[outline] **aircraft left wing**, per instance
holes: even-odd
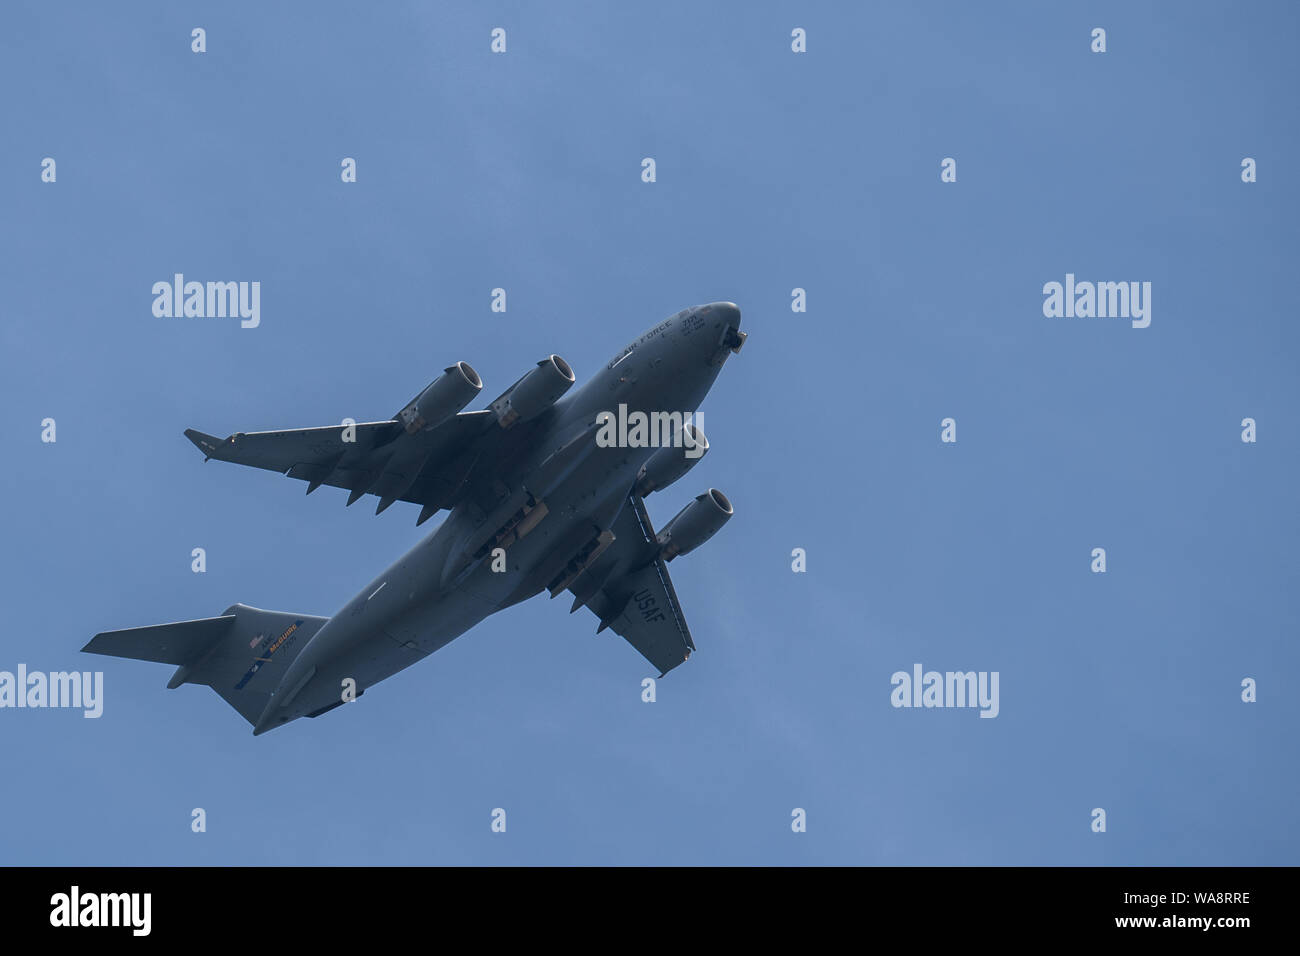
[[[655,537],[655,533],[641,498],[632,494],[611,527],[614,539],[598,557],[566,586],[575,596],[571,612],[586,605],[601,619],[597,633],[608,627],[625,639],[664,675],[688,659],[695,646]]]
[[[276,471],[308,482],[308,494],[323,484],[350,490],[349,505],[366,493],[380,498],[377,513],[397,499],[426,506],[420,521],[447,504],[472,467],[476,441],[496,419],[492,411],[459,412],[436,427],[412,432],[399,420],[274,431],[237,433],[222,439],[188,428],[184,434],[209,458]]]

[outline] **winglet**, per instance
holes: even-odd
[[[184,433],[205,455],[205,462],[215,456],[217,450],[222,443],[222,440],[193,429],[186,429]]]

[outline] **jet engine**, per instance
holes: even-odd
[[[468,363],[461,361],[450,367],[396,416],[404,424],[407,434],[413,434],[425,428],[435,427],[455,415],[471,401],[482,388],[482,382],[475,370]]]
[[[501,428],[508,428],[520,421],[527,421],[538,416],[557,401],[575,382],[574,373],[566,361],[557,355],[553,354],[541,361],[492,406]]]
[[[710,539],[733,515],[733,508],[727,497],[715,488],[698,496],[679,512],[655,537],[664,561],[670,561],[676,556],[689,553]]]
[[[683,426],[683,447],[662,447],[643,465],[638,475],[634,490],[637,495],[644,497],[654,491],[667,487],[681,477],[697,463],[708,451],[709,443],[703,432],[691,423]]]

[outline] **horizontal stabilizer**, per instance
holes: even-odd
[[[219,617],[104,632],[96,635],[81,649],[85,652],[124,658],[179,665],[192,663],[210,649],[230,629],[236,615],[228,614]]]

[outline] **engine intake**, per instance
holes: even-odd
[[[448,368],[397,416],[408,434],[414,434],[423,429],[435,427],[455,415],[476,396],[482,387],[481,379],[473,368],[463,360]]]
[[[734,510],[728,498],[716,489],[711,489],[688,503],[656,536],[656,542],[660,547],[660,556],[667,562],[679,555],[690,553],[708,540],[732,517]]]
[[[557,355],[552,354],[524,376],[509,392],[493,403],[492,408],[502,428],[508,428],[520,421],[527,421],[538,416],[557,401],[575,382],[574,373],[566,361]]]

